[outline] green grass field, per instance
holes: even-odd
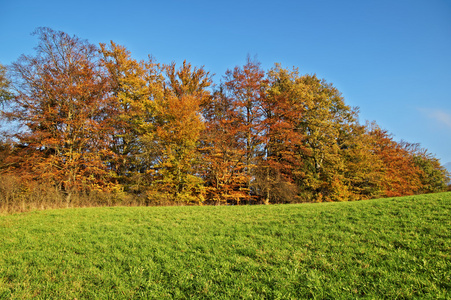
[[[276,299],[353,299],[363,297],[374,299],[451,299],[451,192],[400,198],[338,203],[256,206],[182,207],[121,207],[70,209],[40,211],[0,217],[0,299]]]

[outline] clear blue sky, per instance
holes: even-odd
[[[227,69],[244,64],[248,54],[256,56],[266,70],[278,62],[287,68],[298,67],[301,73],[314,73],[332,83],[341,91],[347,104],[360,107],[360,122],[375,121],[394,135],[397,140],[419,143],[440,158],[443,164],[451,161],[451,0],[408,0],[302,1],[248,1],[244,0],[214,1],[179,0],[151,1],[84,1],[44,1],[0,0],[0,63],[7,65],[16,60],[20,54],[33,54],[37,39],[29,34],[40,26],[46,26],[86,39],[92,43],[113,41],[127,47],[136,59],[145,59],[149,53],[158,61],[164,63],[188,61],[197,66],[204,65],[206,69],[217,75],[213,78],[218,82]]]

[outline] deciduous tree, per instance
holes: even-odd
[[[10,82],[7,77],[6,72],[6,67],[4,67],[1,63],[0,65],[0,104],[2,104],[7,101],[11,99],[13,95],[12,94],[10,90]]]
[[[410,143],[403,141],[401,145],[413,158],[414,163],[416,167],[420,168],[419,177],[421,184],[419,188],[419,193],[425,193],[442,192],[446,190],[450,181],[450,175],[444,166],[442,166],[439,160],[431,153],[429,153],[427,149],[421,147],[420,144],[414,143]]]
[[[207,200],[214,203],[241,203],[249,198],[248,178],[245,172],[246,153],[242,146],[240,141],[242,134],[239,130],[241,125],[235,105],[230,97],[225,96],[222,86],[203,106],[203,115],[205,122],[205,129],[202,133],[201,144],[200,150],[202,154],[202,172],[206,188]]]
[[[259,157],[255,183],[261,196],[266,204],[277,202],[289,202],[296,201],[298,190],[296,184],[296,180],[300,175],[298,172],[302,163],[302,159],[301,155],[305,150],[302,142],[304,138],[302,134],[296,127],[300,118],[304,113],[304,107],[298,104],[301,103],[300,96],[305,88],[304,84],[299,84],[299,75],[297,70],[289,71],[276,64],[276,66],[268,72],[268,84],[266,88],[266,96],[262,100],[262,104],[263,117],[261,123],[263,130],[262,138],[263,144],[263,149]]]
[[[244,151],[245,159],[244,163],[245,167],[244,170],[247,182],[247,188],[251,189],[252,178],[254,169],[257,163],[257,158],[262,148],[262,141],[263,125],[262,127],[263,115],[262,102],[265,97],[267,80],[265,78],[265,72],[262,70],[259,62],[253,61],[248,57],[246,64],[242,67],[235,67],[233,71],[229,69],[226,73],[224,84],[226,96],[231,98],[233,105],[233,109],[236,113],[237,122],[235,123],[237,127],[236,130],[242,134],[237,137],[241,147]]]
[[[204,201],[204,194],[202,182],[200,177],[198,144],[204,125],[201,118],[201,104],[210,97],[210,93],[207,89],[211,83],[210,75],[202,68],[193,67],[185,61],[178,70],[174,64],[165,66],[165,75],[167,79],[164,86],[164,96],[160,99],[156,99],[155,106],[156,111],[155,124],[155,131],[147,136],[147,145],[155,154],[155,166],[153,175],[158,189],[173,196],[173,200],[188,203],[198,203]]]
[[[379,157],[383,164],[383,177],[381,182],[382,188],[382,195],[388,197],[393,197],[407,195],[412,195],[418,192],[421,188],[421,182],[420,178],[421,172],[420,168],[416,165],[413,157],[401,144],[394,141],[392,137],[387,131],[382,129],[375,124],[373,124],[370,133],[373,138],[373,152]]]
[[[107,80],[98,59],[98,49],[94,45],[62,32],[54,31],[48,28],[40,28],[35,33],[40,40],[35,56],[23,56],[11,66],[16,79],[15,86],[16,97],[12,100],[13,109],[6,113],[7,118],[20,122],[24,130],[16,135],[20,145],[21,167],[26,169],[35,178],[52,182],[65,191],[86,187],[97,189],[112,189],[111,173],[103,161],[112,154],[108,147],[109,143],[108,137],[110,129],[105,122],[109,115],[110,105],[107,89]]]
[[[303,197],[308,200],[325,201],[341,201],[349,199],[349,187],[346,183],[344,176],[346,168],[342,153],[343,145],[347,132],[355,121],[355,113],[345,102],[339,91],[331,84],[312,75],[305,75],[299,78],[299,83],[305,86],[299,98],[298,107],[301,107],[303,112],[300,116],[296,129],[303,134],[304,138],[303,142],[305,149],[302,156],[303,164],[302,172],[304,176],[300,184],[303,190]]]
[[[345,184],[349,187],[348,190],[350,194],[349,200],[356,200],[376,198],[382,196],[383,162],[379,156],[375,154],[373,146],[375,141],[368,131],[370,125],[363,126],[357,123],[353,123],[345,134],[341,148],[341,154],[343,157],[345,165],[344,176]]]
[[[146,172],[153,167],[153,154],[148,152],[143,142],[143,135],[152,134],[155,129],[154,125],[155,113],[155,99],[163,98],[163,83],[164,79],[161,73],[160,66],[151,59],[147,62],[138,62],[131,57],[131,53],[124,47],[111,42],[110,45],[101,44],[102,62],[108,71],[111,102],[112,106],[108,120],[112,129],[110,147],[115,154],[115,158],[110,167],[117,175],[121,183],[129,190],[139,191],[145,177]]]

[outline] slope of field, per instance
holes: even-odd
[[[396,299],[422,298],[445,299],[451,297],[451,193],[355,202],[289,205],[200,207],[126,207],[49,210],[0,217],[0,299],[134,299],[138,298],[155,299],[282,299],[313,298],[346,299],[362,297]]]

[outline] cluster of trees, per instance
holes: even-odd
[[[190,204],[203,203],[279,203],[309,201],[342,201],[433,192],[445,190],[449,179],[446,170],[435,157],[415,144],[394,141],[390,134],[375,124],[360,125],[357,120],[357,110],[346,105],[339,91],[332,85],[314,75],[300,75],[296,69],[286,69],[277,64],[268,71],[262,70],[259,63],[248,58],[246,64],[227,71],[220,84],[214,85],[210,72],[185,62],[181,66],[160,64],[152,60],[136,61],[125,47],[113,43],[96,46],[76,37],[47,28],[41,28],[36,31],[39,41],[35,56],[23,56],[9,67],[9,76],[1,69],[0,85],[3,119],[9,122],[0,146],[0,173],[23,177],[26,182],[45,182],[70,196],[73,192],[100,190],[106,192],[132,194],[152,201],[163,197],[172,201]],[[12,134],[13,125],[19,129]]]

